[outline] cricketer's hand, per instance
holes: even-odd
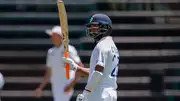
[[[72,70],[76,71],[78,67],[78,66],[73,60],[69,58],[63,57],[63,61],[66,63],[70,64],[70,66],[71,70]]]

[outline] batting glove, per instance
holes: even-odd
[[[63,61],[66,63],[70,64],[70,65],[71,70],[75,70],[73,71],[77,70],[78,66],[73,60],[69,58],[63,57]]]
[[[76,101],[88,101],[87,97],[82,94],[79,94],[77,97]]]

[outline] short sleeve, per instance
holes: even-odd
[[[52,49],[49,49],[47,53],[46,63],[46,67],[51,68],[52,66]]]
[[[105,67],[105,51],[102,49],[96,48],[96,49],[94,54],[96,58],[95,57],[96,65],[101,65],[99,66]]]
[[[69,54],[70,58],[74,60],[76,63],[80,63],[81,61],[81,60],[76,49],[74,48],[76,47],[70,46],[69,49]]]

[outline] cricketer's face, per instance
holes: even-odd
[[[98,35],[99,29],[99,25],[97,24],[91,24],[87,26],[87,33],[90,37],[94,38]]]
[[[63,40],[61,36],[56,33],[52,33],[51,39],[53,44],[56,46],[60,46],[62,44],[62,40]]]
[[[90,27],[90,32],[95,33],[99,32],[98,31],[99,25],[97,24],[91,24]]]

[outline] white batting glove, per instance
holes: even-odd
[[[78,67],[78,66],[73,60],[69,58],[63,57],[63,61],[66,63],[70,64],[70,66],[71,70],[72,70],[76,71]]]
[[[88,101],[87,97],[82,94],[79,94],[77,97],[76,101]]]

